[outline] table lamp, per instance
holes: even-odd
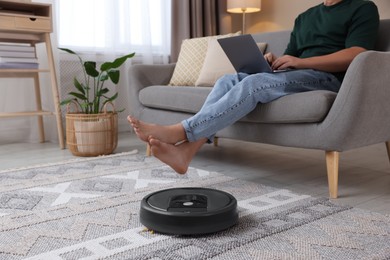
[[[245,17],[246,13],[250,13],[259,12],[261,9],[261,0],[227,0],[227,12],[232,13],[242,13],[242,33],[245,34],[245,28],[246,30]]]

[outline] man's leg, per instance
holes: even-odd
[[[204,109],[208,110],[208,105],[209,106],[217,102],[225,95],[236,85],[249,75],[244,73],[238,73],[236,74],[228,74],[223,76],[216,81],[215,85],[212,89],[205,101],[202,107],[198,113],[202,113],[200,112]]]
[[[267,103],[289,94],[315,90],[329,90],[337,92],[341,84],[332,74],[311,70],[291,70],[291,71],[276,73],[263,73],[251,75],[246,77],[232,88],[216,102],[212,103],[191,118],[187,119],[182,122],[188,141],[192,142],[202,138],[206,138],[211,141],[216,133],[220,130],[231,125],[249,113],[256,107],[258,103]]]
[[[127,119],[133,128],[138,137],[143,141],[148,142],[149,135],[165,143],[174,144],[182,141],[187,139],[184,129],[181,123],[173,125],[167,125],[169,126],[152,124],[141,121],[131,116],[128,116]],[[206,99],[201,109],[198,113],[202,113],[202,110],[207,110],[208,106],[212,105],[223,97],[232,88],[244,78],[249,75],[241,73],[237,74],[225,75],[218,80],[210,93]]]

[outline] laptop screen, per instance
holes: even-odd
[[[253,74],[263,72],[273,72],[270,66],[260,50],[252,36],[253,35],[247,34],[245,35],[235,36],[226,38],[218,39],[219,43],[237,72],[241,72],[249,74]]]

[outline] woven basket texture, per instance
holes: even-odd
[[[105,113],[93,114],[71,113],[66,113],[66,136],[67,146],[73,155],[80,156],[95,156],[111,154],[116,149],[118,142],[118,114],[115,112],[103,112]]]

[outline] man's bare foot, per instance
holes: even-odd
[[[186,142],[179,145],[175,145],[166,143],[159,140],[153,137],[149,137],[149,143],[151,147],[152,154],[157,158],[168,165],[179,174],[184,174],[187,172],[189,165],[193,158],[196,153],[200,148],[208,139],[204,139],[194,142]]]
[[[139,139],[143,141],[148,142],[148,137],[152,136],[165,143],[170,144],[175,144],[182,141],[186,139],[185,131],[182,125],[178,124],[165,126],[163,125],[151,124],[141,121],[134,117],[128,115],[127,119],[130,124],[133,128],[135,132]]]

